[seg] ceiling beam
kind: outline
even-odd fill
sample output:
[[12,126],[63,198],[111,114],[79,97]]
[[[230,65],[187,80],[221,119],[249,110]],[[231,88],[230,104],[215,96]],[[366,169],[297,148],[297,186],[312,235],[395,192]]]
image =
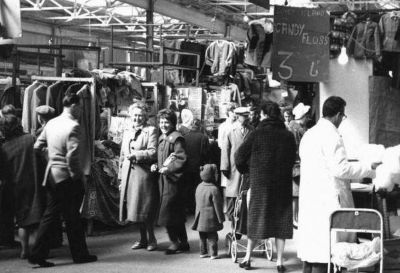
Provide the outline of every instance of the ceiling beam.
[[[225,34],[226,30],[227,30],[226,23],[218,19],[215,20],[211,17],[199,11],[189,8],[184,7],[180,5],[167,0],[156,0],[154,4],[154,12],[173,18],[199,26],[205,28],[209,29],[215,32]],[[235,40],[246,40],[246,30],[240,27],[231,25],[230,28],[230,37]],[[138,7],[145,9],[149,9],[149,0],[119,0],[119,1]]]

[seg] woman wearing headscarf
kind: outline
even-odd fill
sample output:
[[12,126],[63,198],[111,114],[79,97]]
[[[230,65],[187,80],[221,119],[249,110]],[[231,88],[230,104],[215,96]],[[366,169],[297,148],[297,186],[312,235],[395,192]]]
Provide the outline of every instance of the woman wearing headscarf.
[[190,250],[185,225],[184,190],[182,176],[187,158],[185,150],[185,141],[181,134],[176,130],[177,118],[174,112],[168,109],[163,109],[158,114],[159,126],[162,134],[159,138],[158,149],[158,157],[157,164],[152,165],[151,170],[154,172],[158,171],[159,175],[158,179],[160,195],[160,209],[158,219],[158,225],[166,227],[171,244],[164,254],[174,254],[178,252],[186,251]]
[[157,160],[157,133],[156,128],[147,124],[148,117],[145,104],[141,103],[135,103],[129,107],[129,112],[132,122],[133,127],[128,129],[124,132],[121,149],[120,158],[120,162],[121,166],[119,176],[121,180],[120,211],[120,220],[123,221],[127,220],[133,222],[138,223],[140,231],[140,240],[135,242],[132,246],[133,249],[147,248],[148,251],[153,251],[158,247],[154,233],[154,226],[158,204],[158,188],[155,174],[150,172],[150,168]]
[[22,249],[21,254],[21,258],[26,258],[29,254],[29,236],[35,224],[39,224],[42,213],[42,205],[40,200],[39,185],[37,180],[35,152],[33,148],[34,142],[34,137],[29,134],[24,134],[23,130],[18,118],[13,115],[5,115],[0,121],[0,129],[4,137],[5,141],[0,150],[0,160],[2,163],[0,167],[4,185],[2,196],[1,211],[7,210],[14,215],[19,229],[18,231]]
[[285,268],[283,265],[283,253],[286,239],[291,239],[293,235],[292,218],[292,170],[296,154],[296,146],[294,137],[285,127],[279,106],[275,103],[271,102],[263,102],[261,105],[261,121],[257,129],[248,136],[238,150],[235,156],[235,161],[238,169],[245,170],[249,167],[250,181],[250,202],[248,212],[247,232],[248,242],[246,255],[239,266],[246,269],[251,269],[250,260],[253,248],[258,240],[270,238],[275,238],[275,242],[277,251],[277,268],[278,272],[284,272]]

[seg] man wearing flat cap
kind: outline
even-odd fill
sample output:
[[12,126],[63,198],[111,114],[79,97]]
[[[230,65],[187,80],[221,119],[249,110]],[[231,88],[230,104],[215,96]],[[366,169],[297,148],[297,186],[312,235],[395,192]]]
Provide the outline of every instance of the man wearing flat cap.
[[36,130],[35,135],[37,137],[40,135],[48,121],[54,117],[55,113],[55,109],[47,105],[43,105],[42,106],[38,106],[35,110],[38,116],[38,120],[41,127]]
[[226,198],[227,205],[227,209],[226,213],[228,217],[232,222],[233,216],[234,206],[236,198],[239,194],[239,189],[241,182],[242,177],[239,171],[237,170],[234,157],[235,153],[243,142],[245,138],[248,134],[255,129],[249,124],[248,119],[250,113],[249,108],[245,107],[237,107],[234,111],[237,117],[232,129],[227,134],[221,150],[221,170],[222,174],[227,178],[227,182],[225,194]]

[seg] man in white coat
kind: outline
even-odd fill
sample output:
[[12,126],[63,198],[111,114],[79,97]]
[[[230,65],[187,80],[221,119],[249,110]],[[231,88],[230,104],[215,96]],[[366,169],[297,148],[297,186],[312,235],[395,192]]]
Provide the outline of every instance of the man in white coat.
[[366,177],[374,177],[376,164],[363,164],[359,162],[348,162],[346,153],[342,138],[337,129],[346,116],[345,111],[346,102],[341,97],[331,96],[323,104],[323,116],[316,125],[305,133],[300,143],[299,152],[301,163],[301,174],[299,200],[298,257],[304,262],[303,273],[326,273],[329,260],[329,216],[334,209],[354,206],[350,185],[350,179],[360,179]]

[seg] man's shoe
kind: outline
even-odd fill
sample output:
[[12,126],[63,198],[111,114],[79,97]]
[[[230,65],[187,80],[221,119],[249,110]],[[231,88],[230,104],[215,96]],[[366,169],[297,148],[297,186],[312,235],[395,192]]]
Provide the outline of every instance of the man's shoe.
[[244,268],[246,270],[250,270],[251,268],[251,264],[250,260],[243,260],[243,261],[239,263],[239,267],[242,268]]
[[28,260],[29,263],[35,265],[39,265],[39,267],[52,267],[56,264],[49,262],[48,262],[44,259],[38,259],[31,257],[29,257]]
[[95,255],[88,255],[86,256],[80,257],[73,260],[74,263],[80,264],[93,262],[97,261],[97,256]]
[[186,243],[180,243],[178,249],[178,251],[185,252],[190,250],[190,246],[188,242],[184,242]]

